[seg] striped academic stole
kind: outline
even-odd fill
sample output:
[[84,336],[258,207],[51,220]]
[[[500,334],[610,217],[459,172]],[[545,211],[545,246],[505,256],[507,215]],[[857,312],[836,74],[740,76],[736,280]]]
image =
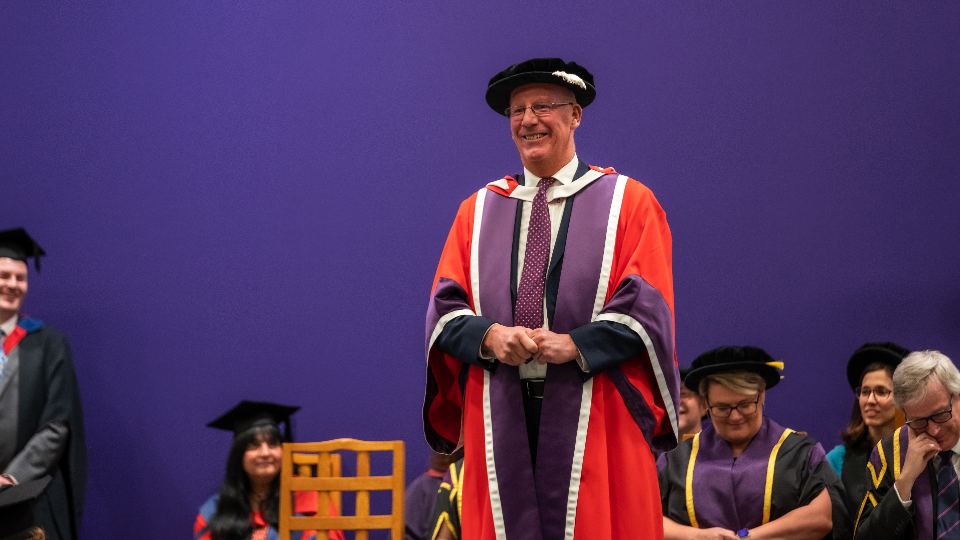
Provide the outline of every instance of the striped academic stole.
[[0,354],[0,381],[3,380],[5,368],[8,362],[8,356],[19,344],[25,336],[42,328],[43,324],[41,321],[32,319],[21,319],[13,331],[4,339],[2,349],[2,354]]

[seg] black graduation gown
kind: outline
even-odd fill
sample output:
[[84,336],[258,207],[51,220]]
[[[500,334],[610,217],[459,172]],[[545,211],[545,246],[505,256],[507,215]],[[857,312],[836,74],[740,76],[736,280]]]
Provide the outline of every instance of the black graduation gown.
[[75,373],[67,340],[58,332],[48,327],[42,327],[37,331],[27,334],[18,345],[20,362],[19,411],[17,429],[17,453],[21,450],[35,433],[51,422],[65,422],[69,429],[67,446],[57,466],[50,472],[52,480],[46,490],[38,499],[35,506],[36,517],[44,529],[48,540],[73,540],[77,538],[83,504],[86,475],[86,451],[81,408]]

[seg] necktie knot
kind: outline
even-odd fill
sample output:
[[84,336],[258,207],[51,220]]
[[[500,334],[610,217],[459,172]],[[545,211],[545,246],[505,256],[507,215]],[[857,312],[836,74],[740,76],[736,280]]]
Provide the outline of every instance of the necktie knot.
[[546,190],[556,182],[556,179],[550,177],[546,177],[541,179],[538,185],[538,195],[546,192]]

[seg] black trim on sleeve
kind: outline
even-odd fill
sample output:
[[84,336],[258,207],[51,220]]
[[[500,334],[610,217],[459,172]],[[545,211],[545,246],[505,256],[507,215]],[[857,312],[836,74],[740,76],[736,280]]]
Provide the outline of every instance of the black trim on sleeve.
[[496,363],[480,357],[480,353],[482,341],[488,329],[493,325],[494,321],[481,316],[463,315],[448,321],[434,343],[440,350],[457,358],[465,363],[476,364],[490,370],[494,369]]
[[571,330],[570,335],[589,366],[591,372],[584,374],[587,377],[619,364],[624,361],[646,354],[646,348],[640,336],[628,327],[622,324],[611,321],[596,321]]

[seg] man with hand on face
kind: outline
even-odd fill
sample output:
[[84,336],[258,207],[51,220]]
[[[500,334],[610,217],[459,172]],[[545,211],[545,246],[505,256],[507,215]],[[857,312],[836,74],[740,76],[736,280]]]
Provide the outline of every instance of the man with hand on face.
[[42,527],[48,540],[77,538],[85,483],[85,457],[84,434],[78,390],[68,344],[64,337],[38,320],[24,317],[21,310],[28,288],[28,258],[33,257],[38,271],[40,258],[46,252],[22,228],[0,231],[0,336],[3,346],[0,356],[0,487],[27,483],[48,475],[53,477],[34,505],[35,522]]
[[960,392],[960,372],[948,357],[936,351],[917,351],[906,356],[893,375],[893,395],[896,403],[904,412],[907,424],[881,440],[874,450],[867,465],[868,490],[861,504],[855,534],[856,539],[960,539],[960,485],[957,480],[960,446],[960,413],[957,409],[957,397]]
[[489,80],[485,101],[495,112],[504,116],[524,171],[492,181],[462,203],[443,250],[433,286],[426,327],[428,370],[424,416],[426,437],[436,451],[450,453],[462,446],[465,452],[461,490],[463,539],[516,538],[539,540],[565,537],[623,539],[663,537],[653,449],[669,450],[677,443],[677,398],[680,388],[674,349],[673,288],[670,233],[663,210],[647,187],[611,169],[592,166],[577,156],[573,137],[596,94],[593,76],[580,65],[555,58],[537,58],[508,67]]

